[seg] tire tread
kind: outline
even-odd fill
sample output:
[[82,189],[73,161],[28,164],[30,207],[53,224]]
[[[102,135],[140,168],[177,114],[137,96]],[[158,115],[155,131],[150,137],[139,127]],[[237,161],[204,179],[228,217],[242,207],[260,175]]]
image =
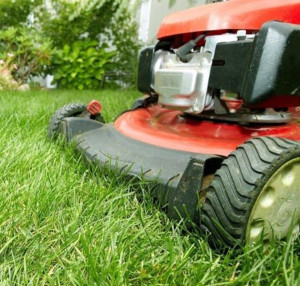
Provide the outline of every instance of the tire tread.
[[206,199],[201,208],[200,227],[204,232],[210,234],[209,239],[215,245],[232,246],[245,244],[247,224],[252,208],[259,194],[265,183],[277,169],[291,158],[300,156],[300,142],[291,140],[274,137],[257,137],[247,141],[230,154],[223,162],[219,170],[216,171],[215,178],[207,189]]
[[56,139],[59,133],[60,124],[64,118],[75,116],[80,113],[81,113],[86,110],[86,106],[85,104],[77,103],[71,103],[62,107],[55,112],[51,118],[49,123],[48,130],[48,138],[52,139]]

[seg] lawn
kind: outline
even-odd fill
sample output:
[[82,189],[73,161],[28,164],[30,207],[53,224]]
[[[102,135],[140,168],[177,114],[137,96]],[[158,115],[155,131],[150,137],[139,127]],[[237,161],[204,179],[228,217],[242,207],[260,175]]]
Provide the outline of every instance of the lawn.
[[102,102],[104,118],[110,122],[122,109],[129,108],[139,93],[126,91],[76,92],[52,91],[42,92],[1,92],[0,163],[0,285],[225,285],[229,284],[236,285],[299,285],[300,273],[300,243],[299,238],[294,244],[283,242],[277,244],[264,253],[261,246],[251,249],[233,250],[222,253],[211,250],[205,239],[200,238],[197,231],[187,231],[183,225],[171,222],[153,201],[147,191],[149,187],[144,182],[128,181],[114,173],[89,169],[71,147],[64,146],[63,141],[53,142],[46,139],[46,130],[50,116],[58,107],[71,102],[88,102],[95,97]]

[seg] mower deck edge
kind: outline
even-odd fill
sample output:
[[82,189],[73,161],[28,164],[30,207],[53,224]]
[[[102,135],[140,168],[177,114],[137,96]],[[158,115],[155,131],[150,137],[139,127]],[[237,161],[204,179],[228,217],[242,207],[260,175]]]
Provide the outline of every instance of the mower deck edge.
[[[156,182],[155,195],[167,208],[168,216],[173,219],[189,218],[194,221],[197,220],[199,193],[202,187],[203,177],[208,173],[214,172],[216,170],[210,170],[218,167],[223,158],[219,156],[193,153],[164,148],[152,145],[135,140],[125,136],[117,131],[112,123],[104,124],[93,120],[87,119],[70,117],[63,120],[61,131],[68,141],[75,141],[77,150],[90,162],[133,176]],[[186,210],[190,210],[188,214]]]

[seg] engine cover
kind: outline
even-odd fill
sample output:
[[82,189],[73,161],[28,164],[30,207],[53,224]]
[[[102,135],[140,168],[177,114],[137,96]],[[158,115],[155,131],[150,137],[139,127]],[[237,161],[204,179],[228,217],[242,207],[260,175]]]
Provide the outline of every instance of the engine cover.
[[212,54],[208,52],[203,53],[195,53],[191,61],[187,63],[181,62],[175,54],[168,54],[163,58],[162,68],[161,68],[155,72],[154,89],[159,95],[159,103],[163,105],[179,108],[184,110],[187,112],[194,112],[198,113],[204,111],[209,77],[212,64]]

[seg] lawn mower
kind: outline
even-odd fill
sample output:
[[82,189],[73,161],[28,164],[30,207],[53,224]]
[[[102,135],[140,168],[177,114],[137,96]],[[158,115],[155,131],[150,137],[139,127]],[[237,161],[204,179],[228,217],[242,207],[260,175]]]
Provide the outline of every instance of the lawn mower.
[[295,238],[299,235],[300,205],[300,129],[299,123],[300,87],[300,0],[231,0],[212,3],[172,14],[164,19],[158,33],[158,44],[144,48],[140,53],[138,71],[138,88],[144,96],[135,102],[130,110],[126,110],[112,123],[105,123],[101,115],[101,105],[97,100],[87,104],[68,104],[57,111],[50,120],[48,136],[55,139],[60,133],[68,140],[76,142],[76,147],[89,161],[121,171],[127,174],[156,182],[156,187],[153,196],[159,200],[171,219],[184,220],[198,226],[201,231],[212,243],[228,247],[262,242],[267,245],[274,239]]

